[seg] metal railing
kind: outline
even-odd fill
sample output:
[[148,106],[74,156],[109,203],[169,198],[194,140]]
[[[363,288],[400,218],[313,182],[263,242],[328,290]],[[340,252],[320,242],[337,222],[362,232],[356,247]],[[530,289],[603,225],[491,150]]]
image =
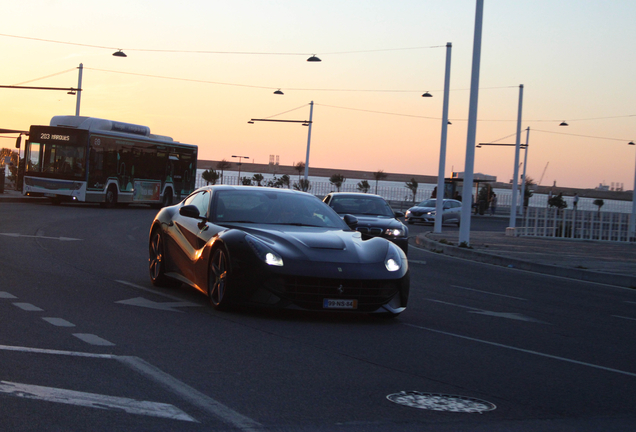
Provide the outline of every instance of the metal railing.
[[579,240],[589,240],[623,242],[635,241],[629,237],[629,224],[630,214],[615,212],[606,212],[566,209],[529,207],[524,216],[522,226],[517,228],[516,234],[520,236],[527,236],[574,239]]

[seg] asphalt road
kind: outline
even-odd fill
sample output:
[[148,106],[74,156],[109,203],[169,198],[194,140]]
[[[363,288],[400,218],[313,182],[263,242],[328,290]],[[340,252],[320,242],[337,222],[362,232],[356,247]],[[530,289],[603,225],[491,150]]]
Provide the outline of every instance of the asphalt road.
[[[189,288],[153,289],[147,277],[147,232],[155,211],[145,207],[106,209],[88,205],[53,206],[47,203],[0,203],[0,422],[3,430],[111,430],[434,431],[561,431],[634,430],[636,426],[636,349],[632,338],[636,327],[636,291],[467,262],[411,248],[409,255],[412,279],[410,306],[397,320],[384,320],[362,315],[283,313],[244,310],[222,313],[208,307],[206,297]],[[439,411],[395,404],[386,397],[405,391],[400,399],[420,406],[464,410],[473,407],[482,413]]]

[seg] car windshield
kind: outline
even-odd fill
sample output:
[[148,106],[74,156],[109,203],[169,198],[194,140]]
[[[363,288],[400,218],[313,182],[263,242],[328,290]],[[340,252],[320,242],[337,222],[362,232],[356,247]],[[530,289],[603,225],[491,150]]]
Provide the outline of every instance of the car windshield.
[[436,207],[436,199],[428,199],[417,205],[420,207],[427,207],[432,208]]
[[331,201],[330,206],[339,214],[368,215],[394,217],[394,213],[389,205],[382,198],[369,196],[370,197],[348,196],[334,196]]
[[260,190],[249,189],[241,190],[227,190],[217,191],[213,200],[212,221],[219,223],[241,223],[274,224],[300,226],[329,227],[343,229],[348,228],[333,210],[314,196],[297,193],[290,193],[264,188]]

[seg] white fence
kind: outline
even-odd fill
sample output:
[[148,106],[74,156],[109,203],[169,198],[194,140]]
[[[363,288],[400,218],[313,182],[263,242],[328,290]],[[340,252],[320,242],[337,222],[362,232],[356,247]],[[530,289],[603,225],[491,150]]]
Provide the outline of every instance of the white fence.
[[629,224],[630,214],[615,212],[606,212],[579,210],[533,207],[529,207],[524,215],[522,227],[517,228],[517,235],[543,237],[622,242],[634,241],[629,234]]

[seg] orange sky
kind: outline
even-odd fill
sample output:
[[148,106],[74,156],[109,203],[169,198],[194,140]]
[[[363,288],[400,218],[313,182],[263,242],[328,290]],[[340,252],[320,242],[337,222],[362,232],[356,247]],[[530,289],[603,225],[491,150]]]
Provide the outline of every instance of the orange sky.
[[[77,65],[84,63],[81,114],[150,126],[152,132],[200,146],[200,159],[230,159],[233,154],[247,155],[257,163],[267,163],[270,155],[279,155],[281,165],[305,160],[307,128],[297,124],[269,123],[246,124],[250,118],[262,118],[298,108],[275,118],[306,120],[309,115],[309,101],[315,101],[310,166],[436,175],[439,155],[446,42],[453,43],[448,148],[446,172],[464,170],[475,0],[381,2],[377,1],[326,1],[314,3],[289,1],[179,2],[157,1],[147,10],[148,2],[114,0],[105,7],[88,2],[27,0],[6,6],[5,15],[13,17],[3,25],[0,46],[5,57],[0,84],[63,87],[77,87]],[[528,175],[541,183],[573,187],[593,187],[614,182],[633,189],[636,149],[626,143],[636,139],[633,77],[636,4],[632,2],[528,1],[485,0],[477,142],[490,142],[515,143],[519,83],[525,85],[522,128],[531,127]],[[74,114],[76,98],[64,92],[0,89],[1,128],[27,129],[31,124],[47,124],[53,115]],[[476,149],[475,171],[497,176],[500,182],[512,178],[514,150],[505,146]],[[121,59],[110,54],[120,48],[129,56]],[[305,62],[312,53],[324,60],[319,63]],[[14,140],[1,139],[1,147],[12,147]],[[421,98],[424,91],[431,91],[433,98]],[[273,95],[279,87],[285,95]],[[558,126],[565,119],[569,127]]]

